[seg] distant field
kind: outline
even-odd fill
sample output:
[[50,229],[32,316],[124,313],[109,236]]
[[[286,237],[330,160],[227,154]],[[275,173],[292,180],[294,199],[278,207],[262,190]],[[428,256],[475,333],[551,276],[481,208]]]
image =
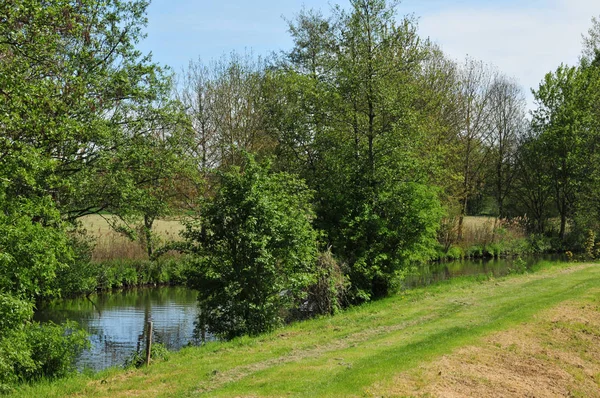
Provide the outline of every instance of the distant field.
[[[107,220],[114,216],[107,216],[91,215],[81,218],[82,225],[87,232],[87,235],[93,238],[96,243],[93,254],[93,259],[97,261],[120,259],[146,259],[147,255],[140,243],[129,239],[122,234],[114,231],[110,226]],[[184,228],[180,220],[173,219],[171,220],[157,220],[154,224],[154,230],[160,238],[166,241],[171,241],[180,239],[179,234]]]
[[491,230],[493,227],[495,219],[494,217],[480,216],[468,216],[464,218],[464,226],[465,230],[473,230],[481,228],[487,229]]
[[[93,259],[97,261],[121,259],[147,259],[146,253],[138,242],[133,242],[123,235],[114,231],[107,222],[112,216],[89,215],[81,219],[83,226],[87,231],[88,236],[92,237],[96,241],[96,246],[93,253]],[[487,240],[491,233],[495,219],[492,217],[483,217],[467,216],[464,221],[464,241],[469,244]],[[154,231],[165,241],[171,241],[180,239],[179,234],[184,228],[180,220],[174,219],[160,220],[155,221]]]

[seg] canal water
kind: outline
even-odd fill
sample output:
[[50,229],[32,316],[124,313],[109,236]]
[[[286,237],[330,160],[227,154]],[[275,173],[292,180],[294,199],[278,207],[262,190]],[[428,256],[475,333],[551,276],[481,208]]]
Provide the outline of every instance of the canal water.
[[83,353],[76,364],[80,371],[87,368],[97,371],[113,366],[121,366],[134,351],[145,348],[145,332],[148,321],[153,321],[154,341],[163,343],[172,351],[194,342],[194,322],[197,316],[196,292],[182,287],[158,287],[156,288],[143,288],[104,293],[84,298],[57,300],[46,305],[35,313],[34,319],[41,322],[52,321],[56,323],[62,323],[69,319],[75,321],[89,333],[91,348]]
[[539,255],[537,256],[528,256],[516,258],[503,258],[468,260],[461,260],[426,264],[418,267],[418,271],[413,274],[407,275],[403,283],[404,288],[412,288],[426,286],[441,281],[463,276],[480,275],[490,275],[494,277],[499,277],[504,276],[512,272],[517,272],[522,271],[522,267],[528,270],[533,268],[542,261],[553,262],[566,261],[565,257],[561,255]]
[[[155,341],[164,343],[169,350],[176,350],[186,345],[196,343],[194,336],[194,322],[197,316],[196,293],[183,287],[159,287],[155,288],[144,288],[98,294],[85,298],[58,300],[47,304],[36,312],[35,319],[41,322],[51,321],[61,323],[67,320],[75,321],[90,334],[91,348],[83,353],[77,364],[79,371],[87,368],[97,371],[113,366],[120,366],[133,352],[144,348],[145,329],[148,321],[153,321]],[[493,260],[459,261],[444,263],[434,263],[419,268],[419,274],[406,276],[403,287],[408,288],[427,285],[440,281],[459,276],[483,274],[497,276],[505,275],[515,268],[514,259],[493,259]],[[540,261],[560,261],[552,257],[536,258],[531,257],[524,260],[529,269]]]

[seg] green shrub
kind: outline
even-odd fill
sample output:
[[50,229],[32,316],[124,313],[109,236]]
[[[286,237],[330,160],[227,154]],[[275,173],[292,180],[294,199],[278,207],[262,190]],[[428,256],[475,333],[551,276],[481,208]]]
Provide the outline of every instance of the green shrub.
[[533,253],[545,253],[551,251],[552,247],[551,243],[549,238],[542,234],[531,234],[528,238],[528,244],[530,248]]
[[78,294],[87,294],[92,292],[97,289],[98,273],[98,268],[96,264],[92,263],[91,256],[93,245],[91,239],[77,233],[72,233],[70,237],[70,245],[74,252],[74,256],[73,261],[58,270],[56,276],[56,285],[60,290],[62,296],[70,296]]
[[76,370],[74,364],[76,359],[85,348],[89,347],[89,342],[87,338],[87,334],[79,328],[77,324],[73,322],[68,322],[63,325],[57,325],[50,323],[43,324],[33,323],[27,326],[27,336],[29,344],[32,353],[31,357],[36,365],[34,373],[29,375],[28,380],[45,378],[50,379],[59,377],[63,377]]
[[451,246],[446,254],[447,258],[457,260],[461,259],[465,257],[465,253],[461,247],[456,246],[452,245],[454,246]]
[[484,250],[482,246],[476,245],[475,246],[469,247],[466,251],[466,256],[469,258],[478,258],[483,257]]
[[8,392],[16,384],[25,382],[63,377],[75,371],[74,363],[76,359],[85,348],[89,346],[89,342],[84,331],[80,330],[76,323],[68,323],[64,325],[29,323],[9,331],[5,331],[0,339],[0,391]]
[[519,257],[514,260],[512,264],[508,269],[509,274],[523,274],[527,272],[527,264],[525,260],[524,260],[520,257]]
[[217,174],[219,185],[215,196],[203,202],[199,211],[201,218],[197,222],[188,224],[184,235],[189,245],[190,259],[189,286],[199,292],[200,317],[198,321],[198,327],[224,338],[230,339],[241,335],[262,333],[273,329],[282,323],[286,313],[296,307],[303,301],[307,287],[315,281],[316,276],[315,267],[317,234],[311,226],[312,215],[310,202],[311,194],[303,182],[286,173],[271,173],[268,166],[261,167],[248,155],[245,170],[233,167],[229,172]]
[[491,257],[496,258],[500,256],[503,250],[501,244],[497,243],[491,243],[487,245],[486,245],[484,249],[484,252],[487,257]]
[[[125,361],[123,365],[124,368],[140,368],[146,364],[146,349],[139,349],[131,354]],[[167,361],[169,358],[169,352],[165,345],[161,343],[153,343],[151,347],[151,361]]]

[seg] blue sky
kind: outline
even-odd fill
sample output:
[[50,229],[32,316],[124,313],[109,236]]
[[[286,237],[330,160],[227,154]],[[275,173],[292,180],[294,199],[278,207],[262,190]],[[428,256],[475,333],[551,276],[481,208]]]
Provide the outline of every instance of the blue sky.
[[[495,65],[507,75],[517,78],[527,91],[532,87],[536,87],[546,73],[554,69],[562,62],[574,64],[581,50],[581,35],[587,31],[592,17],[600,15],[600,0],[529,0],[525,1],[505,0],[404,0],[399,7],[399,14],[414,13],[419,19],[420,33],[439,43],[450,57],[461,60],[467,55]],[[329,9],[329,2],[322,0],[153,0],[149,8],[148,38],[140,45],[144,52],[152,51],[155,61],[171,66],[178,73],[192,59],[210,60],[230,52],[251,50],[258,55],[289,48],[291,43],[283,17],[292,18],[304,5],[308,8],[320,8],[326,13]],[[348,0],[338,0],[344,6]],[[532,107],[531,95],[527,98]]]

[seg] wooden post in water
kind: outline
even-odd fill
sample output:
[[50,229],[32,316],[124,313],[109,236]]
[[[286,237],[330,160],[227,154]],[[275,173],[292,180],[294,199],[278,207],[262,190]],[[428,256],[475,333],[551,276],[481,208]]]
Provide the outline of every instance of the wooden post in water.
[[152,338],[153,330],[153,323],[152,321],[148,321],[148,330],[146,346],[146,365],[148,366],[150,365],[151,355]]

